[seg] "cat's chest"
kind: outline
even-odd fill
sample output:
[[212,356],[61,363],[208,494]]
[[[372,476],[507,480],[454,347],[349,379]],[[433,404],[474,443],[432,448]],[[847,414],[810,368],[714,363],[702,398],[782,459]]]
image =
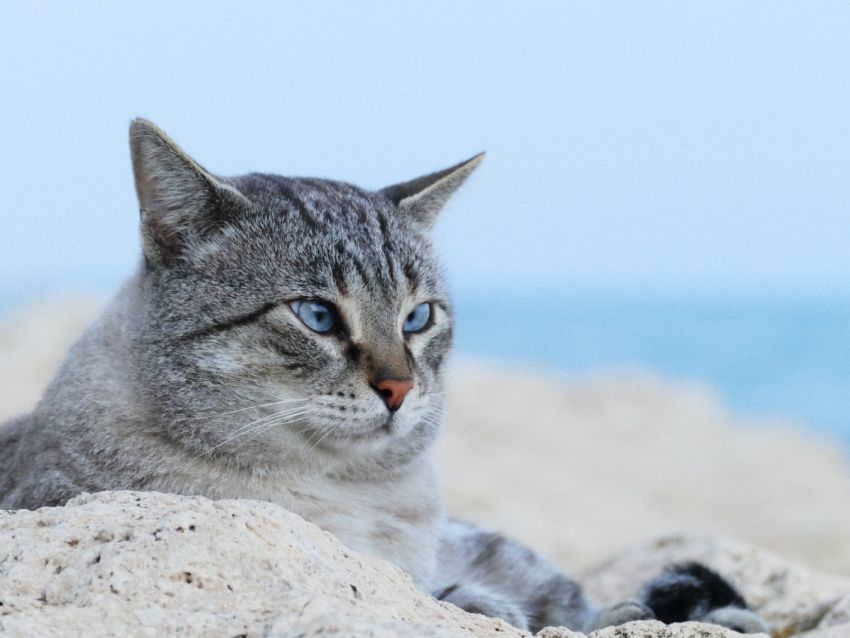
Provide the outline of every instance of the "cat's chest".
[[429,589],[435,564],[442,510],[436,489],[428,477],[414,476],[379,482],[356,482],[325,478],[315,478],[308,481],[288,481],[263,486],[265,494],[258,496],[277,503],[330,532],[350,548],[393,562],[412,576],[417,587],[425,591]]

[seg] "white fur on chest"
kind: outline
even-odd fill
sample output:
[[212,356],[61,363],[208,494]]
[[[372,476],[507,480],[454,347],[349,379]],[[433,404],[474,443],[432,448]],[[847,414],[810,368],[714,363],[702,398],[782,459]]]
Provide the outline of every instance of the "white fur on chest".
[[318,476],[284,480],[268,478],[253,480],[239,488],[241,498],[255,498],[277,503],[334,535],[348,547],[392,562],[411,575],[419,590],[430,591],[436,562],[436,555],[443,515],[431,464],[423,463],[421,467],[402,475],[380,480],[351,480]]

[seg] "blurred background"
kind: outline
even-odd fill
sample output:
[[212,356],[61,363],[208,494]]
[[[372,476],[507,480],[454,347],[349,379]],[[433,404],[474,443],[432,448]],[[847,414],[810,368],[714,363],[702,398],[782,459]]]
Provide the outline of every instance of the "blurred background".
[[136,115],[153,119],[210,170],[223,174],[262,171],[336,178],[375,188],[453,164],[485,148],[489,158],[440,221],[439,242],[453,284],[459,317],[457,344],[460,355],[505,361],[581,377],[631,369],[704,384],[745,417],[779,418],[850,441],[850,22],[850,5],[843,2],[595,2],[463,3],[433,1],[399,3],[137,2],[132,10],[111,3],[9,3],[0,26],[3,98],[0,102],[0,313],[41,298],[84,293],[106,298],[138,263],[137,218],[126,140],[127,122]]

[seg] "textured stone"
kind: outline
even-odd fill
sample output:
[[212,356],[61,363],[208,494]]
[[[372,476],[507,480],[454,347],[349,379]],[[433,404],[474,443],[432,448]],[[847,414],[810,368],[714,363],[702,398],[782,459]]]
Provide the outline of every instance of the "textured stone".
[[[737,585],[749,604],[759,612],[770,624],[773,636],[789,636],[818,626],[832,611],[839,599],[850,591],[850,580],[838,577],[814,574],[805,569],[792,565],[770,552],[731,540],[712,536],[689,535],[674,535],[657,539],[630,549],[583,575],[581,579],[589,594],[597,600],[614,601],[635,595],[647,577],[658,573],[667,565],[680,562],[697,561],[710,566]],[[850,623],[844,628],[850,638]],[[835,625],[843,621],[837,615]]]
[[[156,636],[178,634],[185,636],[529,636],[501,621],[467,613],[415,590],[409,577],[389,563],[348,550],[331,535],[276,505],[253,501],[220,501],[153,493],[109,492],[75,498],[65,507],[0,513],[0,634],[11,636]],[[816,576],[789,566],[767,552],[721,539],[670,537],[633,549],[587,574],[587,588],[599,598],[611,600],[631,595],[647,574],[682,558],[703,560],[736,581],[755,606],[774,623],[775,636],[788,636],[795,628],[820,627],[807,635],[816,638],[850,636],[850,586],[842,579]],[[594,632],[591,638],[731,638],[740,634],[717,627],[692,623],[666,626],[656,622],[638,622]],[[559,627],[540,631],[539,638],[581,638],[580,634]]]
[[850,636],[850,592],[831,606],[818,625],[819,630],[844,625]]
[[[721,627],[696,623],[685,623],[668,625],[655,621],[628,623],[618,627],[611,627],[591,633],[591,638],[732,638],[741,637],[739,633]],[[750,638],[765,638],[765,634],[750,634]]]
[[305,636],[335,633],[360,636],[410,636],[522,635],[504,622],[465,613],[415,590],[409,577],[389,563],[351,552],[326,532],[273,504],[250,501],[222,501],[149,493],[117,492],[80,496],[65,507],[0,513],[0,634],[12,636],[157,636],[177,634],[188,636]]

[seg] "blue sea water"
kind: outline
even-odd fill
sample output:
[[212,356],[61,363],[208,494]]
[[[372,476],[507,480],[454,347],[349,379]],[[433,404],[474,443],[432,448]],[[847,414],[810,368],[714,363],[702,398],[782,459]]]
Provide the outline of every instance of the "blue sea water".
[[460,294],[456,300],[457,325],[456,344],[458,353],[542,366],[571,375],[593,374],[613,370],[632,369],[647,370],[666,378],[692,380],[711,387],[740,415],[757,418],[778,418],[835,435],[850,444],[850,301],[815,299],[763,299],[700,297],[613,297],[578,295],[548,296],[531,294],[509,297]]

